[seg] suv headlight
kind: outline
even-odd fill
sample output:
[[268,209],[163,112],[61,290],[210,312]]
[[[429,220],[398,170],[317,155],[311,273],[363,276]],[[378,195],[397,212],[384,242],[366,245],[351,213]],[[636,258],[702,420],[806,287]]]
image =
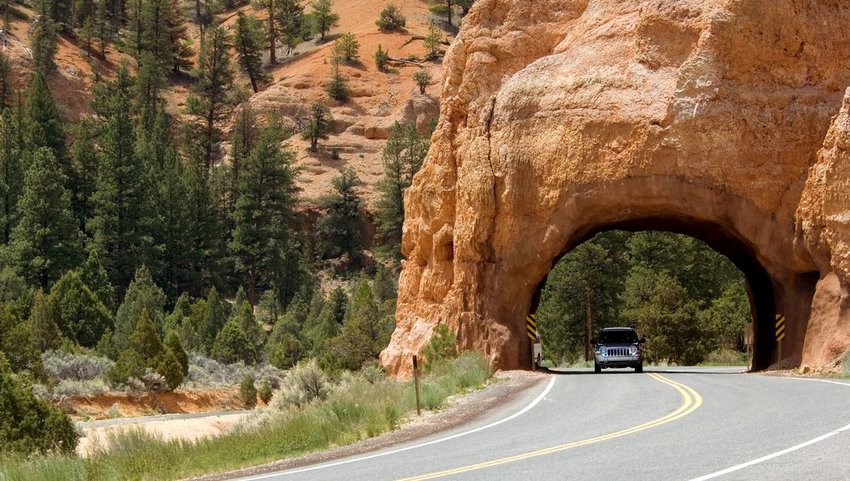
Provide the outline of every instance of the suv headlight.
[[637,355],[638,351],[638,347],[633,345],[629,348],[629,352],[631,356]]
[[597,350],[598,354],[602,356],[607,356],[607,348],[604,346],[599,346]]

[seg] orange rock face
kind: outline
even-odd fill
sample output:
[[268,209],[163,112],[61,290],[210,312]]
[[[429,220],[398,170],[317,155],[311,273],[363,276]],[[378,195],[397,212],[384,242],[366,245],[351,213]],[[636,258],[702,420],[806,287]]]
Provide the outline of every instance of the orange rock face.
[[850,319],[845,305],[850,286],[850,158],[850,108],[843,92],[850,83],[850,3],[836,1],[698,0],[620,2],[616,0],[478,0],[446,58],[440,120],[426,164],[407,193],[403,248],[406,258],[400,282],[396,332],[380,359],[393,373],[408,374],[410,357],[421,350],[437,324],[446,323],[457,332],[460,348],[484,351],[499,369],[530,365],[524,317],[536,309],[536,295],[554,263],[567,251],[597,232],[612,228],[672,230],[702,239],[733,260],[747,276],[755,320],[756,337],[754,367],[762,369],[778,359],[772,327],[775,314],[786,315],[788,330],[780,355],[795,362],[822,366],[850,345]]

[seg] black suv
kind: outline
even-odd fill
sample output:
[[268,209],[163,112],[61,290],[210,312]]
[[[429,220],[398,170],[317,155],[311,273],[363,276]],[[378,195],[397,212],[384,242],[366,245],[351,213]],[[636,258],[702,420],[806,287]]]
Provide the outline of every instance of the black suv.
[[643,372],[643,350],[641,345],[645,342],[645,338],[639,338],[635,329],[628,327],[615,327],[613,328],[604,328],[599,334],[595,347],[595,358],[594,369],[597,374],[604,368],[615,367],[634,367],[636,373]]

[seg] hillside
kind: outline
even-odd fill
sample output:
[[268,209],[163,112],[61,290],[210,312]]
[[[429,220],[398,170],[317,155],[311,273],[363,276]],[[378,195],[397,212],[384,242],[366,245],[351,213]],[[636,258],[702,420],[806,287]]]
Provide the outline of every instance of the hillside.
[[[298,45],[288,57],[285,47],[279,45],[277,64],[266,67],[273,80],[248,100],[261,116],[273,112],[282,117],[285,125],[294,126],[296,118],[305,114],[312,102],[320,101],[330,108],[335,120],[334,132],[328,140],[321,142],[319,152],[313,153],[306,150],[307,142],[294,135],[290,141],[298,152],[297,165],[301,168],[297,182],[302,189],[302,198],[309,203],[330,190],[330,180],[347,167],[353,168],[363,182],[360,189],[368,205],[374,198],[374,186],[383,174],[381,152],[390,127],[396,120],[417,122],[423,132],[430,119],[437,116],[439,111],[438,94],[443,72],[439,62],[393,63],[389,73],[379,72],[374,63],[374,54],[379,44],[395,58],[424,58],[426,51],[421,40],[433,18],[428,3],[420,0],[393,1],[407,19],[406,32],[382,33],[374,23],[387,3],[364,0],[335,0],[332,8],[341,18],[322,43],[317,36]],[[73,122],[90,114],[90,94],[96,78],[109,79],[114,77],[120,62],[127,60],[133,69],[134,59],[109,45],[105,60],[87,56],[75,39],[67,34],[60,36],[56,58],[57,70],[47,80],[68,120]],[[25,19],[13,17],[7,36],[9,41],[3,52],[12,62],[11,89],[22,91],[28,77],[34,71],[28,31],[36,14],[24,6],[15,6]],[[331,72],[330,59],[335,38],[349,32],[355,35],[360,44],[360,63],[342,66],[341,71],[350,80],[351,98],[343,104],[328,98],[323,88]],[[170,113],[179,116],[184,114],[192,78],[183,75],[170,77],[167,97]],[[426,95],[421,95],[411,75],[421,68],[428,69],[433,79]],[[217,15],[217,20],[232,30],[237,10]],[[188,23],[193,49],[197,55],[200,33],[194,24]],[[246,6],[239,9],[263,19],[266,12]],[[237,72],[239,86],[250,91],[248,79]],[[185,4],[186,17],[190,18],[191,5]],[[332,150],[339,151],[339,160],[332,159]],[[304,1],[305,10],[309,12],[311,1]],[[224,142],[225,162],[228,144]],[[447,32],[446,41],[452,40]]]

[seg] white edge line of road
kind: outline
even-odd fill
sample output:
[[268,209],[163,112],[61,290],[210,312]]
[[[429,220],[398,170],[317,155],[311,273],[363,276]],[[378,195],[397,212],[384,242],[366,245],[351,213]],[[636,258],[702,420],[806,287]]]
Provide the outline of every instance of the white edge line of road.
[[243,478],[238,478],[242,481],[251,481],[285,476],[329,468],[372,459],[420,448],[444,442],[489,429],[512,420],[526,413],[540,403],[551,390],[557,377],[553,376],[550,380],[545,389],[530,403],[521,410],[507,417],[483,426],[467,431],[422,443],[360,457],[345,459],[340,461],[323,464],[297,469]]
[[[712,473],[699,477],[691,479],[690,481],[704,481],[717,478],[782,456],[790,453],[821,442],[840,433],[850,431],[850,423],[848,425],[827,433],[815,438],[771,454]],[[787,378],[801,381],[820,382],[850,387],[850,384],[841,382],[821,379],[799,378]]]

